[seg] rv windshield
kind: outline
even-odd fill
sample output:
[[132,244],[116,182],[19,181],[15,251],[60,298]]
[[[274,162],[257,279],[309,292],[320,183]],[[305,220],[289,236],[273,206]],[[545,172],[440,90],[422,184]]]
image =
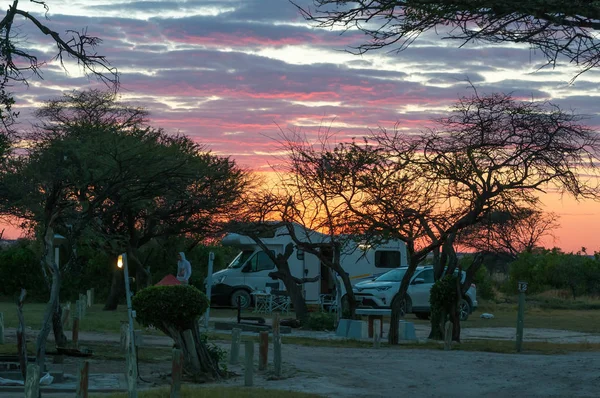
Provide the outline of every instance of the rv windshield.
[[406,268],[398,268],[387,272],[380,276],[375,279],[375,281],[382,282],[401,282],[403,277],[406,272]]
[[228,268],[236,269],[242,267],[254,252],[253,250],[245,250],[241,252],[240,252],[228,266]]

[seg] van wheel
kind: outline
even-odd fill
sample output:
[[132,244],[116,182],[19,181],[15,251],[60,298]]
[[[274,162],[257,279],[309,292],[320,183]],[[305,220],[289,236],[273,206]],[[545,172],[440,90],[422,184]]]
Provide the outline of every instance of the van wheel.
[[237,308],[238,296],[240,299],[240,305],[242,309],[245,309],[250,307],[251,303],[251,297],[250,293],[245,290],[241,289],[233,292],[231,296],[231,302],[230,300],[231,305],[235,308]]
[[465,321],[468,319],[471,312],[471,308],[469,303],[466,299],[462,299],[459,303],[459,313],[460,321]]

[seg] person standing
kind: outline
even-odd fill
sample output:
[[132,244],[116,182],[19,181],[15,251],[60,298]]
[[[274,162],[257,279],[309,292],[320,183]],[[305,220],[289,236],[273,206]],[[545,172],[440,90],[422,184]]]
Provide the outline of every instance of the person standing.
[[188,284],[192,271],[190,262],[186,258],[184,252],[179,252],[178,257],[178,263],[177,278],[181,284]]

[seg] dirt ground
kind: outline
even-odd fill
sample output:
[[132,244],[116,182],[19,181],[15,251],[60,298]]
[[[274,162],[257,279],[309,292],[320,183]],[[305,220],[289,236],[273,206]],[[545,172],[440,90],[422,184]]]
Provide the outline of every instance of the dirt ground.
[[[255,371],[255,386],[274,389],[309,392],[329,397],[471,397],[597,397],[600,383],[600,364],[597,353],[583,353],[564,355],[499,354],[457,351],[438,351],[418,349],[366,349],[315,347],[288,345],[284,343],[282,355],[284,359],[283,380],[273,380],[271,371],[264,373]],[[151,384],[140,383],[140,388],[150,387],[156,384],[168,383],[169,364],[141,364],[139,374]],[[243,366],[230,366],[229,370],[237,374],[223,383],[233,386],[243,386]],[[114,372],[118,363],[110,361],[100,361],[92,365],[94,369]],[[243,363],[243,351],[239,363]]]
[[[271,372],[255,372],[255,386],[268,388],[310,392],[330,397],[396,397],[405,395],[415,397],[597,397],[600,383],[600,364],[597,353],[580,353],[564,355],[502,354],[460,351],[446,351],[418,349],[374,349],[311,347],[286,344],[283,335],[283,379],[273,380]],[[169,383],[170,363],[148,364],[141,363],[140,376],[151,383],[140,383],[140,388]],[[125,363],[116,361],[92,361],[91,367],[94,373],[118,373]],[[552,340],[557,337],[564,342],[572,336],[570,331],[558,337],[559,331],[545,332],[541,328],[535,332],[538,340]],[[229,370],[237,374],[223,383],[230,385],[243,386],[243,366],[230,366]],[[118,341],[118,335],[100,333],[86,334],[84,339],[90,341],[109,342]],[[147,342],[155,346],[170,346],[170,339],[160,335]],[[492,331],[481,330],[480,336]],[[221,346],[228,348],[225,341]]]

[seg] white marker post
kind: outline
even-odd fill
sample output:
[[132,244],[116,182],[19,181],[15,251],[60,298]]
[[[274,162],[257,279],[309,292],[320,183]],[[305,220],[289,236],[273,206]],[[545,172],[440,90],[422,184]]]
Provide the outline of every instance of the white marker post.
[[210,313],[211,296],[212,282],[213,266],[214,258],[214,252],[209,252],[208,270],[206,292],[206,294],[209,304],[204,317],[204,326],[207,330],[208,328]]

